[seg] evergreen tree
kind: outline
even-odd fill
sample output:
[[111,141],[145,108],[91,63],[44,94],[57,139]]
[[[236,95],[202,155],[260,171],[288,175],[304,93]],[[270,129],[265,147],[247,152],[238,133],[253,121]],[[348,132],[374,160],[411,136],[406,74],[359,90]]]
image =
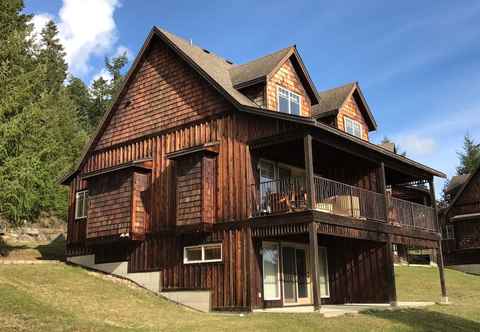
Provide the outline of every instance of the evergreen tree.
[[64,49],[58,37],[58,29],[54,22],[50,20],[42,30],[41,35],[41,43],[38,58],[39,64],[43,66],[43,70],[45,70],[45,77],[44,84],[51,91],[58,91],[65,80],[67,75],[67,65],[65,61],[65,54]]
[[113,101],[120,89],[123,82],[124,77],[121,70],[124,68],[128,61],[126,53],[120,55],[111,59],[105,57],[105,66],[112,79],[108,81],[101,76],[92,83],[91,90],[92,105],[89,115],[90,124],[91,128],[95,128],[102,117],[111,106]]
[[469,134],[467,133],[464,137],[463,151],[457,153],[460,160],[460,166],[457,167],[457,175],[469,174],[475,170],[480,164],[480,144],[477,144]]
[[34,221],[41,211],[51,212],[61,216],[65,216],[67,200],[66,190],[55,182],[73,163],[86,139],[85,131],[81,128],[76,109],[76,103],[63,84],[66,72],[63,49],[58,41],[57,30],[53,23],[48,24],[42,34],[43,45],[39,48],[34,48],[30,37],[32,29],[30,22],[31,16],[23,14],[23,1],[0,1],[0,69],[0,215],[16,225],[22,220]]
[[68,95],[72,100],[75,106],[78,118],[81,123],[82,128],[89,133],[91,129],[89,113],[92,108],[92,101],[89,89],[84,83],[81,79],[71,76],[70,76],[66,87]]

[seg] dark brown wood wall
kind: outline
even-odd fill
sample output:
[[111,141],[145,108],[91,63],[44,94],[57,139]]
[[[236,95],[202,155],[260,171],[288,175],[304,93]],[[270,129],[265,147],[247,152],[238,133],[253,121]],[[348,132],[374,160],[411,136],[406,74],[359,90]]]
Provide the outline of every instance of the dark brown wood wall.
[[340,238],[333,238],[320,236],[319,245],[327,247],[328,255],[328,262],[330,285],[330,299],[322,299],[322,303],[331,304],[354,303],[383,303],[388,302],[387,283],[388,285],[387,274],[386,243],[369,241]]
[[175,161],[176,185],[176,225],[179,226],[195,224],[202,222],[202,156],[197,154],[197,155],[186,157]]
[[452,207],[449,212],[448,218],[452,218],[456,215],[476,213],[480,213],[480,170],[469,183],[465,189]]
[[75,219],[75,202],[76,192],[80,191],[85,190],[87,186],[85,181],[79,179],[77,176],[70,184],[68,209],[67,222],[67,244],[72,246],[82,247],[86,239],[86,219],[82,219],[78,220]]
[[[234,309],[247,308],[249,304],[249,292],[247,271],[249,265],[247,231],[245,227],[238,229],[224,229],[215,231],[208,235],[176,235],[150,236],[133,249],[129,258],[129,272],[162,271],[162,283],[164,290],[187,289],[212,289],[212,308],[217,309]],[[183,246],[222,242],[223,261],[216,263],[192,264],[183,264]]]
[[89,203],[87,223],[87,239],[116,235],[129,232],[132,221],[132,217],[133,183],[132,172],[126,171],[122,171],[117,173],[96,177],[88,181],[89,199]]

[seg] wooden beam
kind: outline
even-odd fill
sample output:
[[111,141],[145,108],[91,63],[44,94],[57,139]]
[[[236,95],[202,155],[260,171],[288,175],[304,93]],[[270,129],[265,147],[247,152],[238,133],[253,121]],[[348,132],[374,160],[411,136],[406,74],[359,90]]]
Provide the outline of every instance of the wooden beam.
[[387,260],[386,271],[387,269],[388,291],[389,301],[392,306],[396,306],[397,304],[397,299],[395,279],[394,266],[393,254],[391,237],[389,235],[386,245],[386,251],[387,255],[386,260]]
[[253,288],[255,284],[255,253],[252,234],[252,229],[248,225],[246,234],[247,236],[247,242],[248,246],[247,253],[247,262],[248,266],[247,270],[248,286],[248,299],[250,310],[253,310],[256,299],[256,293]]
[[[447,303],[448,299],[445,280],[444,271],[444,264],[443,259],[442,244],[440,239],[437,251],[437,264],[439,272],[441,291],[441,303]],[[433,177],[429,178],[429,184],[431,203],[434,210],[434,216],[437,229],[439,233],[441,232],[440,227],[438,220],[438,214],[436,200],[435,195],[435,191]]]
[[312,141],[312,137],[310,133],[309,133],[304,136],[304,144],[305,166],[306,177],[307,199],[307,209],[313,209],[316,203],[315,195],[314,176],[313,164]]
[[313,222],[309,224],[309,245],[310,267],[311,277],[314,309],[319,310],[321,306],[321,298],[319,280],[320,269],[319,268],[318,238],[317,229],[317,223]]

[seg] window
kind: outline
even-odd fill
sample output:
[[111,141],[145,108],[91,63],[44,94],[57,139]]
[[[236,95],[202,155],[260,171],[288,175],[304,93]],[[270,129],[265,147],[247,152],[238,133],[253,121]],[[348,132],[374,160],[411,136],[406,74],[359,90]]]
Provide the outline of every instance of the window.
[[362,125],[357,121],[351,119],[347,117],[344,118],[344,123],[345,131],[350,134],[360,138],[362,138]]
[[454,232],[454,225],[450,224],[448,224],[445,226],[445,230],[444,239],[448,240],[452,240],[455,239]]
[[88,191],[81,191],[76,193],[75,204],[75,218],[78,219],[83,219],[87,217],[88,205]]
[[264,241],[262,251],[263,273],[263,282],[264,300],[280,300],[280,279],[279,248],[278,244],[274,243],[265,243]]
[[278,100],[277,107],[278,111],[281,112],[296,115],[300,115],[300,110],[301,100],[301,96],[288,90],[278,86],[277,91]]
[[214,244],[210,244],[194,246],[184,247],[184,264],[203,263],[214,262],[218,262],[222,261],[222,243],[218,243]]
[[325,247],[320,247],[318,248],[319,252],[319,258],[320,262],[319,267],[320,273],[319,278],[319,282],[321,297],[324,298],[328,298],[330,297],[329,290],[329,282],[328,269],[327,248]]

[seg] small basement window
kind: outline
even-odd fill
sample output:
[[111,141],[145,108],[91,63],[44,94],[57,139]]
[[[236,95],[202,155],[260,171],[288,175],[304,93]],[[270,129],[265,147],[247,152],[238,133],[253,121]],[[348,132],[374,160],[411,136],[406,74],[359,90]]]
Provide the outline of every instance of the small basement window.
[[277,108],[279,112],[281,112],[296,115],[300,115],[300,111],[301,99],[300,95],[279,86],[278,85],[277,93],[278,99]]
[[88,191],[84,190],[86,191],[81,191],[76,193],[75,204],[75,219],[82,219],[87,218],[88,204]]
[[210,244],[194,246],[184,247],[184,264],[204,263],[213,262],[218,262],[222,261],[222,243],[217,243],[215,244]]
[[350,134],[360,138],[362,138],[362,126],[359,122],[354,120],[347,117],[344,118],[344,123],[345,131]]

